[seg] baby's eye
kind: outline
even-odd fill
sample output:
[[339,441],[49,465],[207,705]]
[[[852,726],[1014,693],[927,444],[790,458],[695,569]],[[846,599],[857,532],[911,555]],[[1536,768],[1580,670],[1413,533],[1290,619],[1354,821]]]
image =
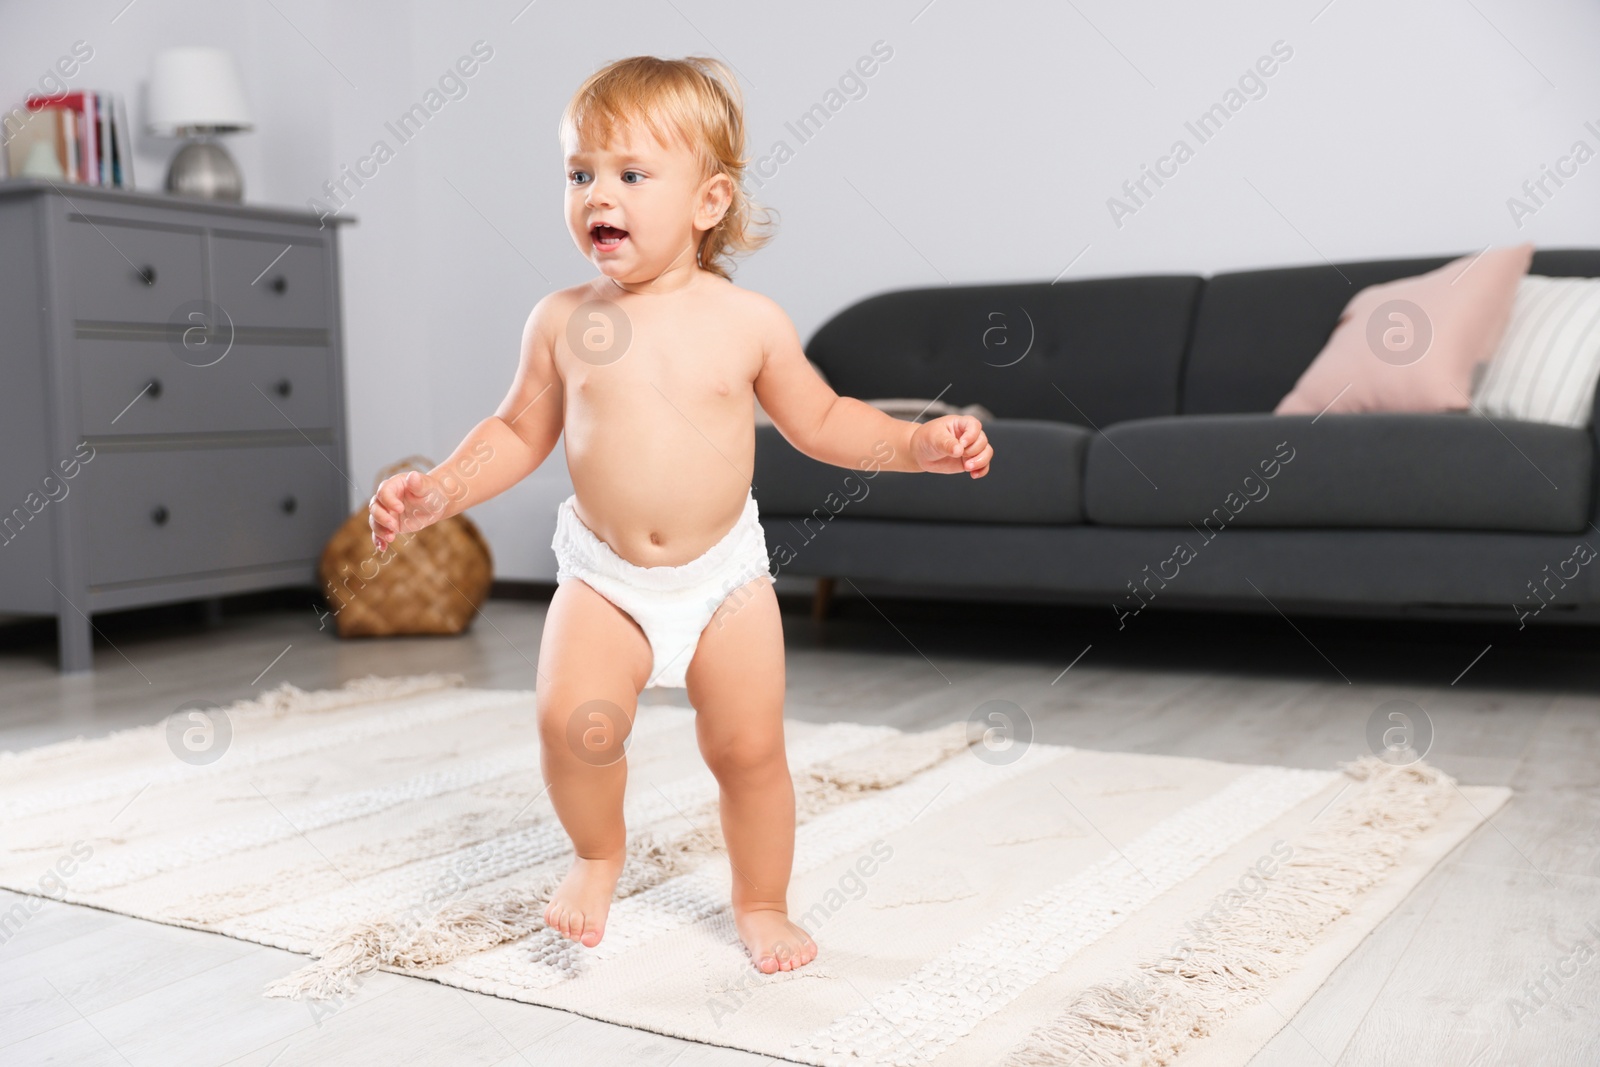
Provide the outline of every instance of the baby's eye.
[[629,170],[631,171],[625,171],[622,176],[625,183],[630,184],[637,184],[637,182],[631,182],[628,180],[630,175],[637,177],[641,180],[644,176],[640,172]]
[[580,185],[588,178],[587,172],[577,171],[571,171],[568,176],[571,184]]

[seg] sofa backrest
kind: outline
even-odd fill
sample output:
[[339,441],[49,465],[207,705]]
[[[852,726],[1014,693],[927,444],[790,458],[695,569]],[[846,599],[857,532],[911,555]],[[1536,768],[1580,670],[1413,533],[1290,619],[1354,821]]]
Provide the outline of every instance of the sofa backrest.
[[1202,279],[1194,276],[1137,276],[1044,283],[1020,283],[901,290],[874,295],[844,309],[821,327],[806,348],[838,393],[866,400],[893,397],[941,398],[957,407],[979,402],[998,417],[1047,419],[1102,426],[1127,419],[1177,414],[1180,373]]
[[[1182,373],[1181,412],[1187,414],[1270,412],[1290,390],[1327,341],[1345,305],[1363,287],[1424,273],[1459,257],[1440,256],[1221,273],[1208,280],[1201,295],[1191,343]],[[1551,276],[1600,276],[1600,249],[1537,250],[1529,273]]]

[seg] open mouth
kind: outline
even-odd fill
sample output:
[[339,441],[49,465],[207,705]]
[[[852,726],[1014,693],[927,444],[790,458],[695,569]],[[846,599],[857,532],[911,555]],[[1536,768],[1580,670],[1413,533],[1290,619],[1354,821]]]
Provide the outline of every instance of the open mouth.
[[617,250],[628,236],[628,232],[608,224],[600,223],[590,227],[591,240],[598,251],[607,252]]

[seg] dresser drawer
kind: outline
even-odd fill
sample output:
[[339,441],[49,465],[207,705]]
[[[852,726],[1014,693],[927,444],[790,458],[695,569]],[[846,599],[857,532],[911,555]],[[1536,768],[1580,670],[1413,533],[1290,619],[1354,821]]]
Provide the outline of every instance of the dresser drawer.
[[65,243],[66,284],[75,318],[81,320],[165,324],[177,317],[180,322],[185,305],[204,298],[202,238],[199,231],[170,230],[122,225],[76,217],[67,220]]
[[331,326],[327,296],[326,246],[320,241],[297,241],[212,234],[212,268],[213,298],[236,325],[291,328],[327,328]]
[[79,408],[83,434],[93,437],[114,435],[326,429],[335,425],[332,354],[325,348],[234,344],[217,362],[200,367],[180,359],[172,347],[182,342],[81,339],[75,341],[79,371]]
[[124,452],[101,449],[82,469],[88,514],[88,573],[90,585],[154,579],[287,562],[316,560],[346,511],[345,482],[325,456],[310,444],[294,446]]

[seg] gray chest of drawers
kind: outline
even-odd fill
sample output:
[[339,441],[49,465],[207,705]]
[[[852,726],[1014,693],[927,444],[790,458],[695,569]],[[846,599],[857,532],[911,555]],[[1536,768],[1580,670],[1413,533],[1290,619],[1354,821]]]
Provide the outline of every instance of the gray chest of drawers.
[[315,566],[325,541],[349,510],[336,229],[305,213],[23,180],[0,185],[0,612],[56,616],[62,670],[91,668],[95,612],[283,586],[315,584]]

